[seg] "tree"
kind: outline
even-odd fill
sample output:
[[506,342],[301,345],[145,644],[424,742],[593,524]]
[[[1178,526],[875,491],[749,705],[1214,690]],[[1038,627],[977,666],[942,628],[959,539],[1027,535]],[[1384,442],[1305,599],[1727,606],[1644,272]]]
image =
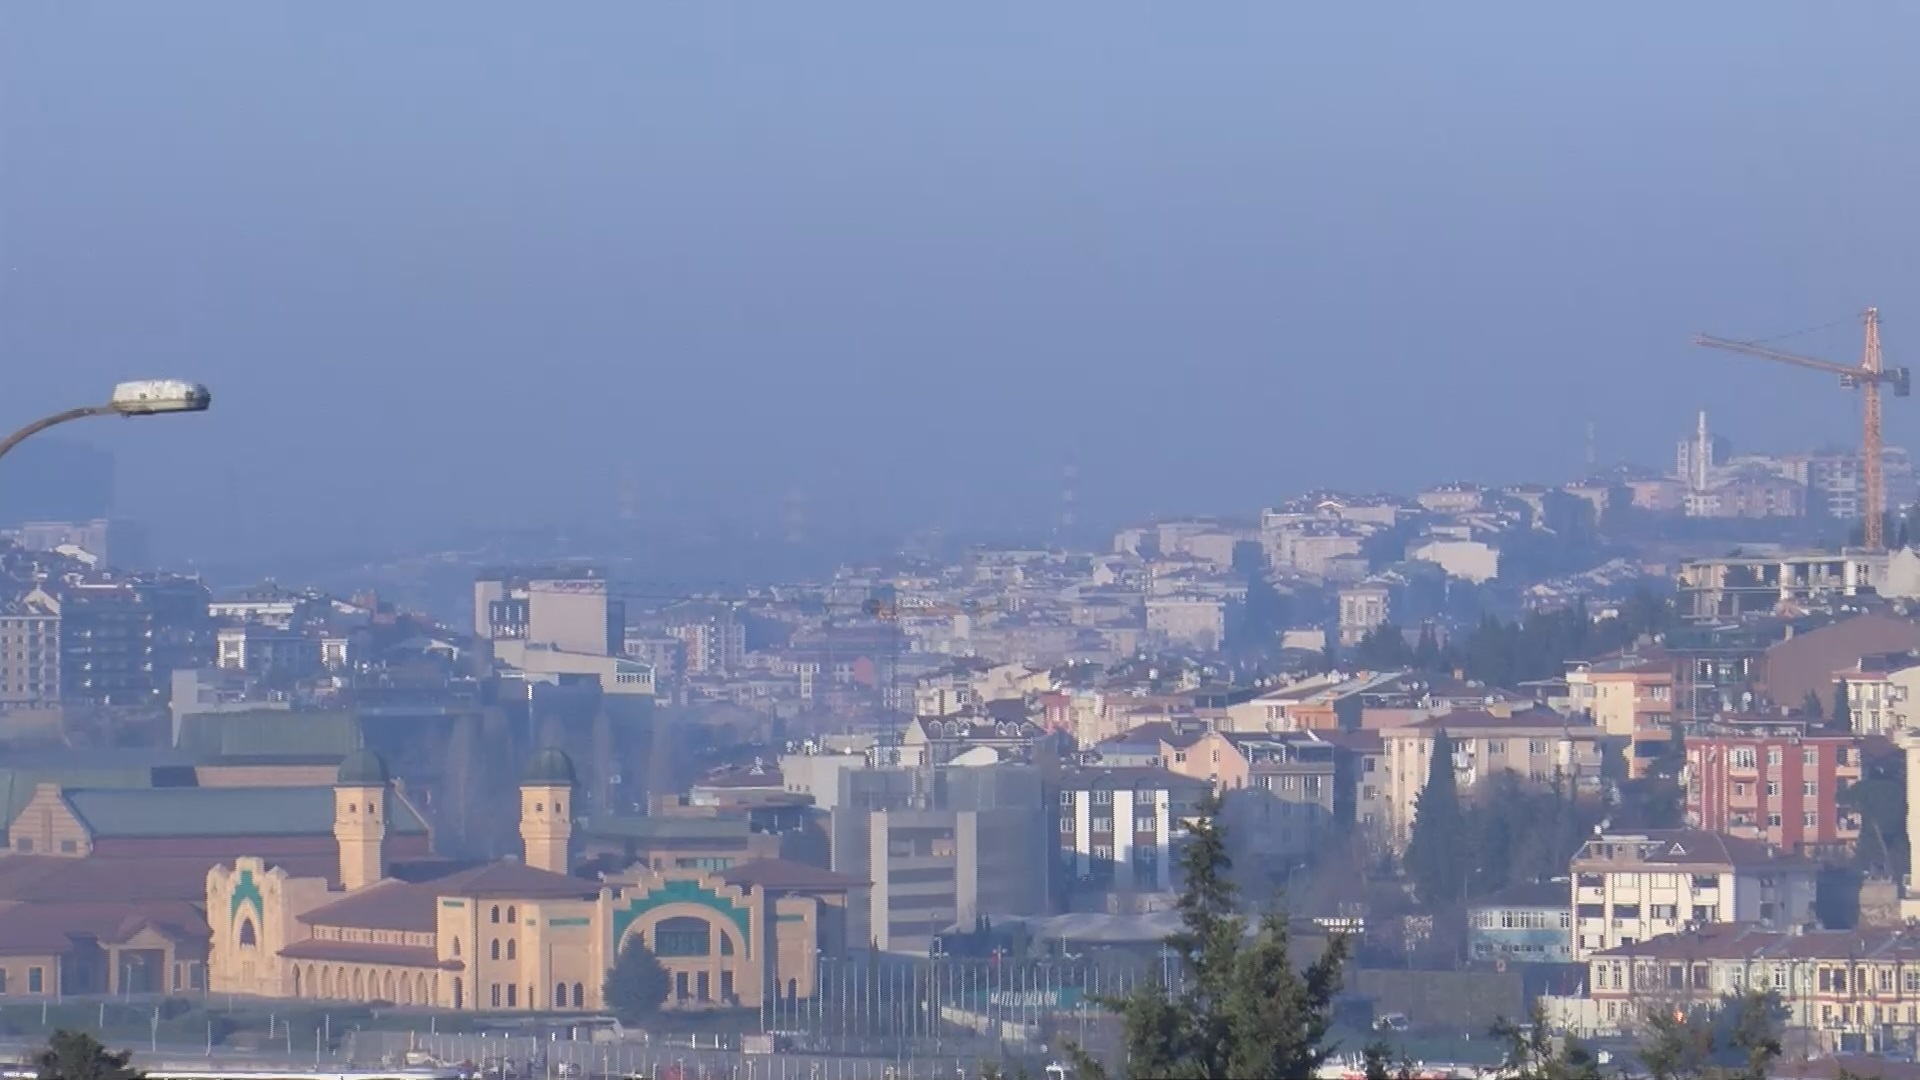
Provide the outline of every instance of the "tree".
[[[1207,1080],[1260,1076],[1312,1076],[1332,1054],[1326,1041],[1349,944],[1342,936],[1331,939],[1322,955],[1300,972],[1292,962],[1288,921],[1280,911],[1265,912],[1250,936],[1248,919],[1235,913],[1238,898],[1219,814],[1220,798],[1210,795],[1199,807],[1180,859],[1185,885],[1178,904],[1181,927],[1164,942],[1178,960],[1183,978],[1177,988],[1148,983],[1126,997],[1098,1002],[1118,1013],[1124,1038],[1126,1070],[1132,1077]],[[1108,1071],[1078,1046],[1070,1046],[1078,1076],[1105,1079]]]
[[36,1057],[38,1080],[139,1080],[144,1075],[130,1066],[131,1051],[111,1052],[90,1034],[80,1031],[58,1030],[51,1037],[46,1046]]
[[604,1000],[622,1021],[635,1022],[648,1018],[657,1012],[669,993],[671,982],[670,975],[638,934],[630,934],[621,948],[614,967],[608,972],[603,989]]
[[1836,731],[1851,731],[1851,723],[1849,693],[1849,684],[1844,678],[1835,683],[1833,707],[1830,712],[1828,720],[1828,727]]
[[1415,653],[1408,647],[1403,630],[1389,621],[1369,630],[1356,646],[1353,653],[1353,661],[1360,668],[1372,671],[1392,671],[1411,667]]
[[1602,1075],[1597,1055],[1577,1041],[1569,1038],[1557,1049],[1548,1035],[1544,1008],[1535,1002],[1529,1026],[1522,1028],[1501,1017],[1493,1026],[1490,1035],[1505,1044],[1501,1074],[1514,1080],[1600,1080]]
[[1824,719],[1824,705],[1816,691],[1809,689],[1806,694],[1802,704],[1802,712],[1816,720]]
[[1421,902],[1431,906],[1459,901],[1468,871],[1467,825],[1457,789],[1453,759],[1453,742],[1443,729],[1435,734],[1428,778],[1416,801],[1415,818],[1404,860],[1405,869],[1412,879]]
[[1776,992],[1749,991],[1741,996],[1725,995],[1717,1005],[1675,1015],[1656,1008],[1648,1016],[1648,1037],[1638,1053],[1652,1080],[1676,1080],[1699,1077],[1709,1080],[1766,1080],[1770,1066],[1783,1052],[1780,1038],[1787,1012]]

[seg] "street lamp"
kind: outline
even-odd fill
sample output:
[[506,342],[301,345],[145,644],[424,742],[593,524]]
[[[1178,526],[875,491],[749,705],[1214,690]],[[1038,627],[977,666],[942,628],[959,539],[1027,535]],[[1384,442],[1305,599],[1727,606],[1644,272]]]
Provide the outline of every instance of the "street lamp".
[[210,407],[211,395],[202,384],[178,380],[141,380],[117,384],[106,403],[71,409],[45,417],[27,425],[0,442],[0,459],[26,439],[56,425],[88,417],[112,415],[131,417],[206,411]]

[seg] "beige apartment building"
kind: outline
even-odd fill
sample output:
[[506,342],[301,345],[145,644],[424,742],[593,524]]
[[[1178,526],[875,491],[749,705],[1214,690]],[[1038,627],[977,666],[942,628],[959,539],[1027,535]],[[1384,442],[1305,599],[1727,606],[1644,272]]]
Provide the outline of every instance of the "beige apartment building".
[[1675,685],[1673,660],[1663,654],[1631,654],[1569,663],[1566,678],[1570,708],[1576,713],[1585,713],[1604,734],[1627,746],[1630,775],[1639,778],[1671,743]]
[[0,608],[0,705],[37,704],[57,702],[60,696],[60,618],[57,605],[37,589],[17,601]]
[[1417,800],[1429,777],[1434,744],[1442,730],[1452,740],[1455,776],[1460,792],[1470,792],[1480,781],[1509,770],[1523,780],[1546,785],[1557,777],[1579,788],[1600,782],[1603,758],[1603,733],[1594,725],[1579,723],[1550,710],[1536,709],[1502,716],[1478,710],[1456,710],[1400,727],[1381,730],[1391,793],[1386,807],[1391,819],[1385,824],[1395,852],[1403,851],[1410,836]]

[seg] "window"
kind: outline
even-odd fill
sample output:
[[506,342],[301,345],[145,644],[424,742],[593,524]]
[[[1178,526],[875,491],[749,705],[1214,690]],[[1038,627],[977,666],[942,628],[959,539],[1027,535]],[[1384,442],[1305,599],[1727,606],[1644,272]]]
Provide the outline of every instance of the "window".
[[1767,797],[1772,798],[1778,797],[1780,793],[1780,786],[1778,782],[1772,781],[1768,781],[1765,786]]
[[1529,740],[1528,745],[1528,752],[1530,756],[1538,756],[1547,753],[1549,748],[1547,740]]
[[1091,826],[1091,830],[1095,832],[1106,833],[1110,834],[1113,830],[1113,822],[1111,817],[1097,817],[1092,819]]
[[685,916],[663,919],[654,930],[653,951],[657,957],[702,957],[711,955],[711,927],[705,920]]
[[31,853],[33,850],[33,844],[31,839],[25,838],[17,840],[15,846],[17,851],[24,853]]
[[1074,804],[1075,800],[1075,793],[1071,791],[1062,791],[1060,794],[1060,803],[1064,806],[1070,806]]
[[496,1008],[501,1007],[501,988],[500,984],[491,984],[490,991],[491,1007]]
[[1817,812],[1807,812],[1802,815],[1804,828],[1816,828],[1818,823]]
[[1776,767],[1781,764],[1782,756],[1781,751],[1779,747],[1770,747],[1767,753],[1767,762],[1770,767]]
[[[577,1009],[584,1008],[584,988],[582,983],[575,982],[572,988],[572,1006]],[[730,977],[727,975],[723,975],[723,978]]]
[[517,948],[515,939],[508,939],[506,943],[506,960],[514,960],[517,958]]
[[490,916],[490,922],[496,924],[501,923],[501,909],[497,904],[491,907]]
[[461,943],[459,937],[453,937],[451,944],[451,956],[457,958],[461,956]]
[[1731,767],[1738,769],[1756,769],[1756,757],[1753,747],[1739,747],[1732,750],[1730,754]]
[[1817,796],[1818,790],[1818,786],[1817,782],[1808,781],[1803,783],[1803,796]]
[[44,969],[36,966],[28,968],[28,994],[39,994],[44,993]]
[[501,957],[501,943],[499,939],[494,939],[490,945],[490,959],[498,961]]
[[1782,826],[1782,816],[1778,813],[1770,813],[1768,816],[1768,828],[1778,828]]
[[72,854],[77,852],[77,841],[70,839],[64,839],[59,842],[60,852],[67,854]]
[[1074,823],[1073,819],[1066,817],[1061,817],[1059,823],[1059,831],[1063,834],[1071,834],[1074,830]]
[[506,910],[506,922],[512,924],[517,922],[517,909],[513,906],[508,906]]
[[1803,750],[1802,757],[1803,765],[1810,766],[1816,766],[1818,763],[1818,750],[1809,748]]
[[510,984],[506,986],[506,1006],[510,1008],[516,1007],[517,1003],[517,984]]

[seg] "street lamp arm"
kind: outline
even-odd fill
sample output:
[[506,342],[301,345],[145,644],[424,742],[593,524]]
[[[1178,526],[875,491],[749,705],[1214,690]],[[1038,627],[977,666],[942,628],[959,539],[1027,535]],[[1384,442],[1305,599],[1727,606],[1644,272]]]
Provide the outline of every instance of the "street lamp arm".
[[95,405],[71,409],[45,417],[27,425],[0,442],[0,459],[24,440],[57,425],[89,417],[115,414],[116,410],[108,405]]

